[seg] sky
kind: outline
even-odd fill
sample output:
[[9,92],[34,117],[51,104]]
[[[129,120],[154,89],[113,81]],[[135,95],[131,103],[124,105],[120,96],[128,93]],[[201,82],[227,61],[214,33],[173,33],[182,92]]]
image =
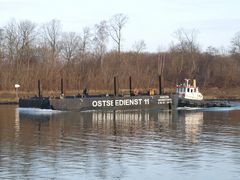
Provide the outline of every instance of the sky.
[[175,41],[174,32],[178,29],[182,28],[189,32],[193,29],[198,31],[197,41],[198,41],[202,50],[204,50],[209,46],[213,46],[217,48],[229,48],[231,40],[236,32],[240,31],[240,0],[117,0],[31,0],[0,0],[0,27],[5,26],[12,18],[18,21],[25,20],[29,20],[35,23],[40,24],[46,23],[54,19],[60,20],[63,31],[71,31],[81,33],[84,27],[92,27],[103,20],[109,20],[114,14],[123,13],[129,18],[123,30],[123,43],[122,45],[124,50],[131,50],[134,43],[143,39],[146,44],[146,51],[154,52],[167,50],[170,44]]

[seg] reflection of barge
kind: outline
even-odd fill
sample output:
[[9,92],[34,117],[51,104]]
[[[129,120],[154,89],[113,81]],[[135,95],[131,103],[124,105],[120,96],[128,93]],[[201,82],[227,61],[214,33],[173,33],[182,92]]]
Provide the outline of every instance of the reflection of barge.
[[39,93],[39,97],[25,98],[19,98],[19,107],[39,108],[43,109],[66,110],[75,111],[94,110],[98,110],[131,109],[150,109],[167,110],[172,109],[172,98],[167,95],[162,95],[161,76],[159,76],[159,94],[157,95],[152,91],[150,91],[146,94],[137,94],[132,91],[131,84],[131,76],[129,79],[129,85],[130,87],[129,94],[125,95],[118,95],[116,85],[116,78],[114,78],[114,95],[100,95],[92,96],[88,95],[86,89],[82,95],[74,96],[69,96],[65,97],[63,94],[63,81],[61,81],[61,96],[56,98],[47,98],[41,97],[40,88],[40,80],[38,84]]

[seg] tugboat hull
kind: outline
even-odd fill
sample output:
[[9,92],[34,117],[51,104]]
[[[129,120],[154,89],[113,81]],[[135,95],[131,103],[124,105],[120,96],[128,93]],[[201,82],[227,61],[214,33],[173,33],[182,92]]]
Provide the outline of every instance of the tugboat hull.
[[179,98],[178,103],[178,107],[202,107],[206,108],[213,107],[231,107],[230,103],[226,101],[218,101],[202,100],[195,100],[183,99]]

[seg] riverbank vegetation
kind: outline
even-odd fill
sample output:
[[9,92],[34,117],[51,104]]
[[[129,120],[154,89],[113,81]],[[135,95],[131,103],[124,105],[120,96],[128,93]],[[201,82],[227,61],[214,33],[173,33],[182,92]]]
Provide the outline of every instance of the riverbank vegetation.
[[[158,88],[158,75],[162,75],[164,82],[164,87],[170,91],[174,91],[175,84],[181,82],[186,78],[196,79],[199,87],[204,91],[204,95],[208,95],[214,97],[223,97],[240,98],[240,77],[240,32],[233,35],[230,49],[226,50],[209,47],[205,50],[201,50],[197,40],[198,31],[194,30],[177,29],[174,33],[175,41],[170,45],[168,51],[151,53],[145,51],[146,45],[144,41],[140,40],[133,45],[133,49],[128,51],[122,51],[122,29],[126,28],[128,18],[122,14],[117,14],[108,21],[103,21],[91,28],[87,27],[83,28],[82,33],[68,32],[62,32],[61,27],[61,22],[54,20],[42,25],[38,25],[27,20],[18,22],[13,20],[4,26],[0,28],[0,90],[6,97],[6,92],[13,91],[14,95],[14,84],[20,84],[19,93],[23,92],[28,93],[37,94],[37,81],[41,79],[42,89],[50,95],[53,92],[59,92],[60,86],[60,79],[63,78],[65,91],[81,93],[84,88],[90,89],[94,92],[112,92],[113,86],[113,77],[118,76],[118,85],[120,89],[128,89],[128,84],[129,76],[132,76],[132,84],[133,88],[144,90],[151,88]],[[113,47],[109,47],[111,43]],[[228,93],[230,90],[232,94]]]

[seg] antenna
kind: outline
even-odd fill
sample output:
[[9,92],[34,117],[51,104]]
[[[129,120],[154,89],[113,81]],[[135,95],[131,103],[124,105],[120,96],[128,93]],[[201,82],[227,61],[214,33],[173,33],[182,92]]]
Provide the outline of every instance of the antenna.
[[190,85],[188,83],[190,79],[185,79],[186,83],[186,86]]

